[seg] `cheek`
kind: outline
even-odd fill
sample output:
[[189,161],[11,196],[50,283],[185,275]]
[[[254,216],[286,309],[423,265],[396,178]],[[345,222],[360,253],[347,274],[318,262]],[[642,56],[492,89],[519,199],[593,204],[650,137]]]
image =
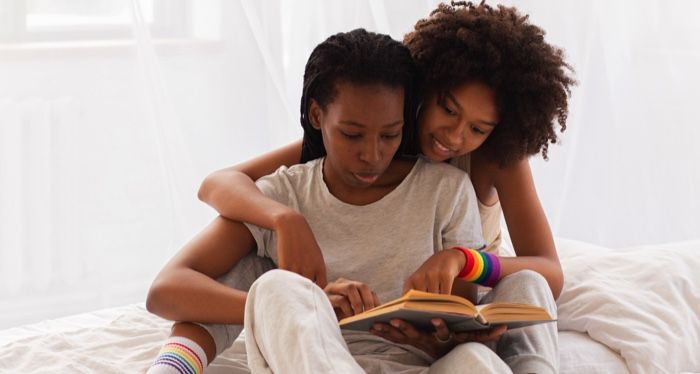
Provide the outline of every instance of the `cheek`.
[[466,145],[466,148],[464,153],[468,153],[475,150],[480,147],[485,142],[488,137],[482,136],[473,136],[469,138],[469,140]]

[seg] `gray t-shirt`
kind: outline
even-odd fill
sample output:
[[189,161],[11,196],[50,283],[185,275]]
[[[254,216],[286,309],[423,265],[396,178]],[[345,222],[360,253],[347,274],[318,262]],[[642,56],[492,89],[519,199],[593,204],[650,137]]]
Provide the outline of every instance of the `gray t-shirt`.
[[[404,281],[426,260],[437,251],[455,246],[463,246],[479,249],[484,246],[475,192],[467,174],[447,163],[431,163],[419,158],[406,178],[396,188],[381,199],[368,205],[358,206],[342,202],[330,193],[323,179],[322,168],[324,159],[317,159],[304,164],[282,167],[272,174],[259,179],[256,184],[265,195],[298,211],[306,218],[323,253],[327,268],[329,282],[341,277],[365,283],[377,293],[381,303],[401,296]],[[277,263],[276,236],[273,231],[247,224],[256,242],[258,255],[268,257]]]

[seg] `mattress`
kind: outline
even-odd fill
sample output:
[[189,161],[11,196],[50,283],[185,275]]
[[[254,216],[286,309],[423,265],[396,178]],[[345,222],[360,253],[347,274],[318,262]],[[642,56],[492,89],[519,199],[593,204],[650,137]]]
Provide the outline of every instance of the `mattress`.
[[[558,301],[560,373],[667,373],[700,372],[700,291],[700,241],[613,250],[575,241],[558,240],[557,245],[565,276],[564,288]],[[149,313],[141,302],[13,328],[0,331],[0,373],[110,373],[145,372],[169,334],[171,323]],[[209,374],[230,372],[240,368],[234,359],[241,355],[241,347],[235,346],[221,354],[204,372]]]
[[[147,312],[143,304],[139,303],[82,314],[0,331],[0,371],[22,373],[108,373],[145,372],[158,352],[161,344],[167,337],[171,323]],[[593,340],[584,333],[564,331],[559,334],[561,373],[628,373],[623,359],[607,347]],[[228,372],[237,366],[235,358],[240,355],[233,346],[215,360],[205,372],[209,374]]]

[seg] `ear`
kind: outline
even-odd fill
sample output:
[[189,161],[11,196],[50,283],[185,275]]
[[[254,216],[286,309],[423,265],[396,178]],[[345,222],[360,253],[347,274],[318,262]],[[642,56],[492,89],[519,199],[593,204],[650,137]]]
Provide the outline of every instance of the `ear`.
[[308,113],[309,121],[313,128],[320,131],[321,129],[321,124],[323,116],[323,110],[316,100],[312,99],[311,98]]

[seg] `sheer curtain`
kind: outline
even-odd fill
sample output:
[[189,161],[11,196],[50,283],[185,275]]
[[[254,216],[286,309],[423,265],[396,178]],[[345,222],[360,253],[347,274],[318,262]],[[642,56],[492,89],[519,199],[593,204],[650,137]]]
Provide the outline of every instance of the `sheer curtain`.
[[[312,48],[330,34],[359,27],[390,34],[399,41],[418,19],[427,15],[437,2],[373,1],[213,1],[103,0],[83,3],[7,0],[0,7],[0,241],[0,328],[98,308],[142,301],[153,277],[184,242],[215,216],[212,210],[196,200],[197,186],[208,172],[246,159],[299,138],[298,109],[304,63]],[[691,0],[668,3],[649,0],[630,3],[621,1],[562,2],[510,1],[547,30],[547,40],[565,49],[580,82],[571,101],[569,124],[560,145],[550,147],[550,162],[535,158],[532,163],[539,194],[556,235],[614,247],[700,238],[700,165],[700,125],[694,111],[700,96],[694,91],[700,84],[700,26],[693,18],[700,10],[700,4]]]

